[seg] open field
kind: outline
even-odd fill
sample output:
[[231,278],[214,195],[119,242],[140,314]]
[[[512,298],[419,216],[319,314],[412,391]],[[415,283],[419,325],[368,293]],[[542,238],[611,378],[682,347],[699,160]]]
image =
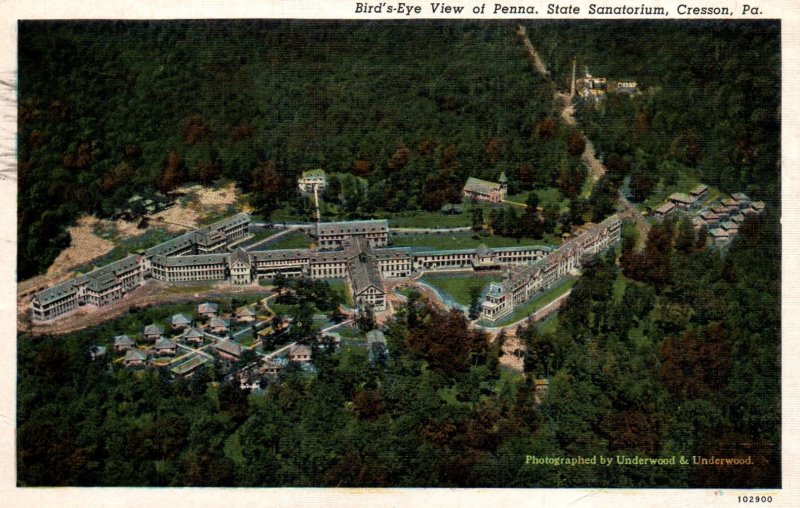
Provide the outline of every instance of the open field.
[[560,210],[567,210],[569,200],[563,197],[558,189],[554,187],[548,187],[543,189],[535,189],[532,191],[521,192],[507,197],[507,201],[525,203],[526,200],[530,192],[534,192],[537,196],[539,200],[539,207],[547,207],[548,205],[557,204]]

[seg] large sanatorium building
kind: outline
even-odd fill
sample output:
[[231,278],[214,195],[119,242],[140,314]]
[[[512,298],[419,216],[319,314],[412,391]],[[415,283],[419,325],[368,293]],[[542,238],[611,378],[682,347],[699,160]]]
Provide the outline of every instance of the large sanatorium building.
[[355,303],[361,308],[370,306],[377,310],[386,309],[386,293],[382,279],[407,277],[416,272],[467,269],[498,269],[505,265],[519,265],[506,280],[491,287],[482,305],[482,318],[492,320],[498,319],[579,264],[582,255],[595,254],[619,239],[619,219],[613,218],[590,228],[586,232],[555,250],[545,246],[530,246],[420,251],[405,247],[389,248],[389,228],[386,220],[373,220],[321,223],[306,227],[306,232],[316,240],[317,249],[251,250],[229,247],[233,243],[247,237],[251,217],[241,213],[201,229],[184,234],[151,248],[39,292],[32,297],[32,316],[35,321],[51,320],[84,305],[103,306],[116,301],[149,278],[171,283],[202,281],[228,281],[233,284],[247,284],[274,277],[280,273],[288,277],[343,278],[350,284]]

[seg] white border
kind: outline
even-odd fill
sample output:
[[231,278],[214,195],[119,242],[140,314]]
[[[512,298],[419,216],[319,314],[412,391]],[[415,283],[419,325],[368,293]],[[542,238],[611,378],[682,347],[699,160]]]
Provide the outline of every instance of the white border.
[[[0,506],[120,507],[166,505],[198,508],[233,505],[246,506],[325,506],[376,507],[429,505],[470,507],[509,506],[615,505],[621,503],[644,503],[650,506],[736,505],[736,495],[755,491],[680,489],[665,490],[607,489],[224,489],[198,488],[16,488],[15,442],[16,336],[15,326],[16,298],[15,275],[16,253],[16,180],[0,180],[0,305],[4,318],[1,322],[0,359],[2,382],[0,389]],[[783,420],[783,488],[761,491],[773,495],[773,506],[800,505],[796,495],[799,476],[798,403],[797,341],[800,322],[797,296],[800,255],[798,232],[800,225],[800,174],[797,169],[800,158],[800,94],[794,77],[800,66],[800,2],[793,0],[755,0],[746,2],[765,11],[761,18],[782,18],[782,238]],[[0,2],[0,10],[4,11],[0,25],[0,80],[16,82],[16,36],[18,19],[97,19],[292,18],[413,19],[405,16],[355,15],[355,1],[325,0],[209,0],[160,2],[156,0],[140,0],[135,3],[118,0],[46,0],[38,2],[13,0]],[[539,11],[539,17],[508,15],[508,19],[568,19],[591,18],[586,14],[589,4],[665,6],[673,19],[698,19],[674,16],[678,4],[700,5],[697,1],[625,0],[583,0],[551,2],[581,6],[581,16],[545,16],[547,0],[511,0],[498,2],[510,5],[535,5]],[[9,101],[9,89],[0,86],[0,168],[15,165],[16,105]],[[430,2],[411,0],[404,3],[423,6],[423,14],[415,18],[472,18],[471,7],[485,2],[456,0],[445,3],[466,6],[463,16],[430,15]],[[747,18],[738,13],[745,2],[710,0],[701,5],[730,7],[737,13],[726,19]],[[503,16],[482,16],[486,19],[503,19]],[[498,0],[486,2],[488,10]],[[622,19],[626,16],[604,16]]]

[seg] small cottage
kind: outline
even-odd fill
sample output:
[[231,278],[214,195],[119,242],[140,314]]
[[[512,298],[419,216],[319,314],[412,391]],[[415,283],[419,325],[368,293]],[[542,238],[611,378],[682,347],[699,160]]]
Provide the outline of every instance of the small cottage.
[[238,361],[241,357],[242,353],[242,349],[241,345],[233,341],[227,340],[218,340],[213,346],[218,355],[222,358],[232,361]]
[[202,344],[204,337],[204,333],[196,328],[188,328],[184,331],[183,338],[187,343]]
[[165,338],[159,338],[156,342],[153,348],[156,355],[163,356],[174,356],[176,352],[177,348],[176,343],[169,339]]
[[119,335],[114,337],[114,347],[117,352],[123,352],[129,350],[135,346],[135,342],[127,335]]
[[191,318],[183,314],[174,314],[171,319],[172,330],[176,331],[183,330],[188,327],[191,326],[192,322]]
[[238,322],[246,323],[255,321],[256,315],[255,311],[250,307],[242,307],[236,310],[236,318]]
[[133,367],[142,366],[146,363],[147,359],[146,353],[140,350],[136,349],[129,349],[126,354],[123,360],[123,364],[127,367]]
[[204,302],[198,306],[198,314],[205,318],[209,318],[216,317],[219,313],[219,305],[215,303],[208,302]]
[[311,361],[311,350],[308,346],[304,345],[299,345],[294,347],[289,351],[288,355],[288,359],[293,362],[307,363]]
[[217,317],[212,317],[209,323],[209,327],[211,332],[217,334],[224,334],[228,332],[230,328],[230,321],[228,320]]
[[145,340],[153,342],[162,337],[164,330],[163,328],[155,324],[151,324],[146,326],[143,331],[143,336]]

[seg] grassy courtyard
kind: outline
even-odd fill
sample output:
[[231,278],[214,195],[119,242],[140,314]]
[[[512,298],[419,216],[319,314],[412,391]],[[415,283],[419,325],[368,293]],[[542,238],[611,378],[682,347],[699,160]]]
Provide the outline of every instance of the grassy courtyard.
[[308,248],[310,243],[311,243],[308,237],[301,231],[295,231],[279,238],[274,241],[262,244],[258,246],[258,250],[298,249]]
[[470,295],[474,291],[480,293],[488,284],[502,280],[500,275],[485,274],[485,275],[471,273],[469,274],[447,274],[427,275],[422,278],[422,282],[426,283],[434,287],[439,291],[447,295],[461,305],[468,306],[472,303]]

